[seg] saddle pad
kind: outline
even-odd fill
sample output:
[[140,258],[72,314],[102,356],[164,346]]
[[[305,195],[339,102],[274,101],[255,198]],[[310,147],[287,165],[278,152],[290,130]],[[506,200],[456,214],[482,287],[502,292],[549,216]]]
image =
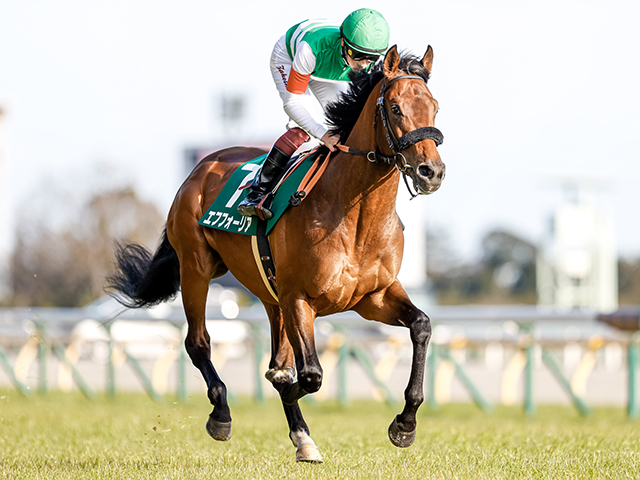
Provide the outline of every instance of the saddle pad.
[[[249,188],[241,189],[239,188],[251,183],[267,157],[267,153],[239,166],[229,179],[216,199],[202,217],[198,223],[206,227],[252,236],[256,236],[257,217],[245,217],[237,212],[237,206],[246,196],[250,190]],[[315,155],[311,154],[299,158],[293,165],[300,162],[299,166],[280,184],[276,192],[270,209],[273,213],[273,217],[267,221],[266,233],[268,234],[289,205],[291,197],[297,190],[302,180],[314,163]]]

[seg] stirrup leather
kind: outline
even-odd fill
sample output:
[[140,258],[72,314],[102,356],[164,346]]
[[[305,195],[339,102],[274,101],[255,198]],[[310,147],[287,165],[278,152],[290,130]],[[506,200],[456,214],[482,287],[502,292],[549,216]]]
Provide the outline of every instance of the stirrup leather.
[[[257,205],[255,206],[256,214],[260,220],[268,220],[272,218],[273,214],[271,210],[264,204],[269,199],[270,194],[265,194],[261,199]],[[268,202],[269,204],[272,202]]]

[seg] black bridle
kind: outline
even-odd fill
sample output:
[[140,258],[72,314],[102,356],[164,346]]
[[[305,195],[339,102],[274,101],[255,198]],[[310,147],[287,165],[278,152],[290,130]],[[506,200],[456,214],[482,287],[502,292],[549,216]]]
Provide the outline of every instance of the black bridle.
[[[387,84],[383,82],[380,96],[376,103],[376,107],[381,117],[389,146],[395,156],[401,155],[401,152],[407,149],[411,146],[425,139],[432,139],[437,146],[443,143],[443,135],[436,127],[421,127],[410,132],[398,139],[391,128],[388,113],[384,101],[384,96],[392,84],[401,79],[418,79],[424,82],[425,81],[422,77],[415,75],[402,75],[393,79]],[[376,126],[376,121],[374,118],[374,130]]]
[[412,193],[406,178],[407,170],[413,169],[407,162],[402,152],[410,147],[423,140],[430,139],[434,141],[436,147],[443,143],[443,135],[440,130],[434,127],[420,127],[405,134],[398,139],[391,128],[389,117],[384,101],[385,94],[393,83],[401,79],[418,79],[426,83],[423,77],[415,75],[402,75],[393,79],[387,83],[383,81],[380,95],[376,103],[376,114],[374,118],[374,131],[376,130],[378,113],[380,115],[390,149],[393,153],[393,156],[387,156],[382,154],[376,145],[376,150],[368,152],[348,147],[347,153],[364,156],[371,162],[376,163],[383,163],[395,166],[403,175],[404,180],[413,199],[417,194]]

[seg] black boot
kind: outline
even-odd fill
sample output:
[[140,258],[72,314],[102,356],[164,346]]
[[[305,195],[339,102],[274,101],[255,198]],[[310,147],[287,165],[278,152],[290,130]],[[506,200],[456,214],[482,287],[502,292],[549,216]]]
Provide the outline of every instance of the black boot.
[[[284,154],[278,147],[273,146],[264,163],[261,170],[254,180],[251,186],[251,190],[243,201],[237,206],[237,212],[245,216],[254,216],[258,215],[257,208],[264,196],[272,190],[276,180],[292,156]],[[261,209],[266,220],[271,219],[273,215],[271,211],[263,206]]]

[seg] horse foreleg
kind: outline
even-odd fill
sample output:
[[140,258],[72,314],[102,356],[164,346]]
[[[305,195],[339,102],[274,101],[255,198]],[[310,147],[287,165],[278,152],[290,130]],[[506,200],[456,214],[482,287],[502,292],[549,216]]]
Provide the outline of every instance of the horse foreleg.
[[218,375],[211,361],[211,352],[210,337],[206,329],[205,319],[206,301],[209,283],[209,277],[205,275],[198,275],[198,267],[181,263],[181,285],[184,308],[188,323],[188,330],[185,341],[186,350],[194,365],[201,373],[207,385],[207,395],[214,408],[206,425],[207,432],[216,440],[223,441],[229,440],[232,435],[230,410],[227,401],[227,388]]
[[286,384],[280,392],[283,402],[290,405],[296,402],[305,395],[317,392],[321,388],[323,372],[317,354],[315,346],[314,327],[315,313],[306,301],[300,298],[289,301],[281,298],[280,306],[282,310],[283,322],[288,339],[294,351],[297,374],[297,382]]
[[[265,305],[271,325],[272,353],[269,369],[265,376],[272,384],[276,390],[280,393],[290,385],[294,383],[295,373],[293,366],[294,357],[293,350],[285,332],[279,307],[274,305]],[[322,458],[315,442],[311,439],[309,429],[302,415],[298,402],[289,405],[282,402],[289,429],[289,436],[296,449],[296,461],[315,463],[322,463]]]
[[413,305],[400,283],[397,281],[385,291],[374,293],[363,298],[353,309],[366,319],[379,321],[390,325],[403,326],[409,328],[413,349],[411,371],[409,381],[405,391],[405,406],[402,412],[396,416],[389,428],[389,437],[392,443],[399,447],[408,447],[413,444],[416,434],[416,414],[419,407],[424,402],[424,392],[423,388],[427,349],[431,334],[431,323],[429,317],[423,312]]
[[[282,402],[289,429],[289,437],[296,448],[296,461],[314,463],[322,463],[322,457],[315,443],[311,437],[309,429],[304,419],[298,403],[288,404],[283,401]],[[293,369],[289,367],[284,369],[270,369],[265,376],[269,379],[276,390],[281,393],[285,387],[293,384],[294,378]]]

